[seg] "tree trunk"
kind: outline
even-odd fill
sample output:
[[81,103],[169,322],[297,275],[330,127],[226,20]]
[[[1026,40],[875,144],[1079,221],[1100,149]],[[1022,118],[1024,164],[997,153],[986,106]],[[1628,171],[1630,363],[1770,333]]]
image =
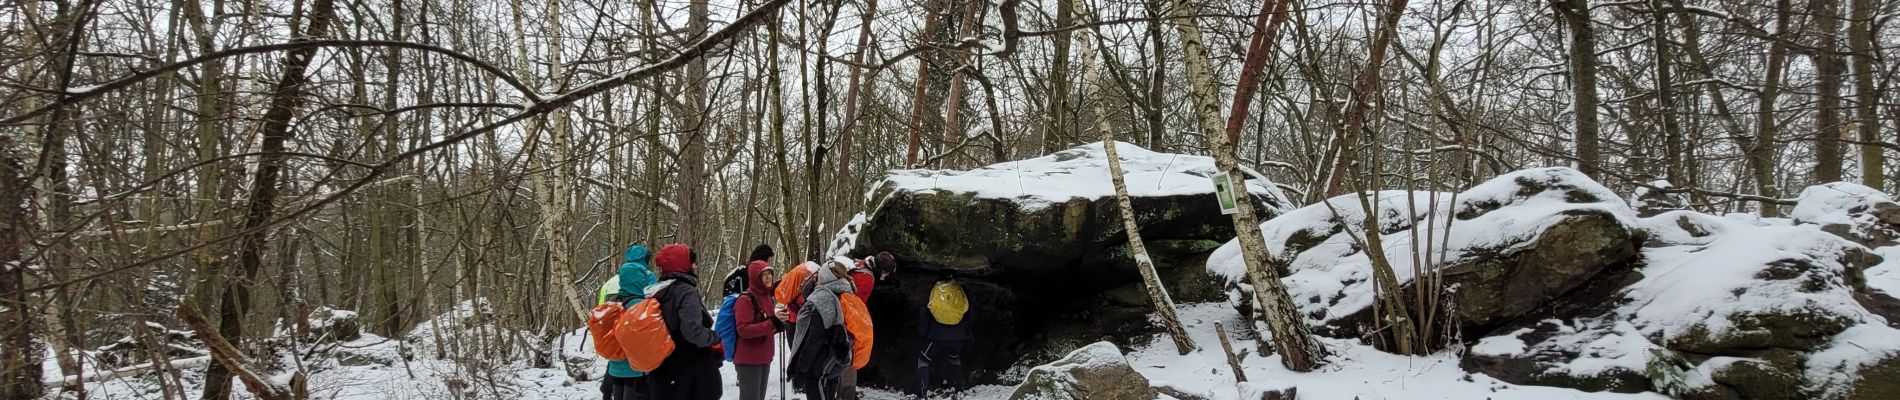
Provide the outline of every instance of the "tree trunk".
[[[1173,302],[1157,273],[1142,238],[1140,228],[1128,191],[1123,169],[1119,157],[1113,128],[1108,117],[1108,110],[1104,105],[1107,100],[1103,93],[1107,85],[1098,74],[1097,67],[1089,50],[1087,37],[1080,39],[1082,44],[1084,76],[1083,82],[1096,84],[1096,88],[1089,92],[1095,105],[1096,128],[1103,141],[1124,232],[1128,238],[1131,255],[1135,260],[1150,302],[1161,319],[1162,327],[1170,336],[1180,355],[1188,354],[1198,348],[1181,323]],[[1106,50],[1102,56],[1108,57]]]
[[1164,140],[1165,121],[1162,111],[1166,104],[1164,90],[1167,73],[1166,50],[1161,19],[1165,0],[1149,0],[1145,7],[1147,16],[1154,21],[1148,22],[1146,30],[1152,52],[1151,77],[1148,87],[1148,100],[1150,104],[1144,109],[1149,138],[1148,146],[1152,150],[1160,152],[1169,152]]
[[774,170],[780,191],[778,202],[780,207],[780,217],[778,222],[781,250],[792,258],[804,254],[800,250],[794,215],[795,208],[792,203],[794,184],[789,167],[789,161],[786,157],[784,96],[782,90],[778,45],[782,32],[779,22],[775,17],[770,29],[771,40],[768,41],[768,84],[771,94],[771,139],[775,150],[774,155],[776,159]]
[[0,352],[0,399],[35,399],[43,395],[41,358],[38,319],[35,315],[34,297],[28,294],[26,283],[28,266],[22,265],[33,225],[26,206],[34,196],[29,173],[21,156],[27,153],[13,135],[0,135],[0,194],[6,197],[0,201],[0,291],[5,297],[0,299],[0,326],[10,327],[5,333],[5,352]]
[[[959,117],[965,91],[966,68],[974,68],[966,65],[969,51],[960,49],[956,51],[954,59],[958,69],[951,72],[950,86],[943,108],[944,122],[942,135],[944,152],[934,158],[941,161],[941,168],[957,168],[956,154],[965,136]],[[957,40],[971,36],[978,21],[983,2],[969,1],[966,5]]]
[[1885,190],[1885,156],[1882,148],[1876,144],[1885,142],[1880,130],[1881,123],[1875,111],[1881,100],[1881,91],[1875,84],[1875,61],[1879,56],[1874,37],[1873,17],[1876,11],[1875,0],[1852,0],[1849,38],[1851,49],[1856,101],[1855,108],[1857,139],[1862,143],[1859,149],[1862,184],[1877,190]]
[[[308,79],[306,71],[316,53],[317,48],[307,48],[286,53],[281,74],[262,120],[260,155],[252,177],[251,194],[247,202],[243,229],[251,232],[242,238],[235,262],[237,268],[228,268],[238,275],[229,280],[220,307],[219,336],[234,342],[242,342],[245,332],[243,318],[251,313],[251,288],[260,286],[255,279],[263,264],[262,256],[269,241],[270,229],[264,225],[275,217],[281,171],[284,166],[286,145],[291,135],[290,122],[303,102],[303,86]],[[315,0],[306,19],[309,26],[291,40],[314,40],[328,36],[334,13],[334,0]],[[231,371],[223,365],[214,364],[208,368],[203,398],[208,400],[229,398]]]
[[[1327,354],[1313,337],[1277,274],[1266,262],[1269,253],[1243,179],[1235,187],[1242,197],[1233,221],[1241,245],[1250,281],[1253,285],[1260,317],[1265,320],[1276,346],[1282,354],[1282,364],[1294,371],[1311,371],[1320,365]],[[1191,17],[1194,8],[1188,0],[1176,0],[1173,13],[1181,21],[1175,26],[1180,32],[1200,132],[1206,142],[1212,145],[1218,168],[1239,179],[1244,175],[1239,167],[1234,144],[1226,139],[1219,103],[1219,90],[1208,57],[1198,21]]]
[[1815,184],[1834,182],[1842,180],[1843,160],[1841,138],[1845,132],[1841,127],[1842,104],[1841,89],[1846,66],[1840,53],[1841,47],[1838,43],[1840,28],[1840,0],[1815,0],[1810,3],[1816,25],[1814,59],[1819,89],[1814,133],[1816,161],[1813,174]]
[[1576,164],[1580,172],[1587,176],[1600,179],[1602,166],[1597,109],[1599,103],[1596,86],[1598,63],[1596,59],[1596,34],[1592,25],[1591,12],[1588,0],[1566,0],[1555,3],[1568,26],[1570,37],[1570,73],[1573,92],[1573,112],[1575,116],[1575,136]]
[[[1669,14],[1664,12],[1653,12],[1652,41],[1656,59],[1654,65],[1657,93],[1657,114],[1663,132],[1666,179],[1674,185],[1686,185],[1693,188],[1696,178],[1686,173],[1684,158],[1683,133],[1677,118],[1675,82],[1672,70],[1675,58],[1671,48],[1671,41],[1668,18]],[[1660,10],[1664,8],[1664,0],[1650,0],[1651,10]]]
[[854,140],[859,129],[859,122],[862,117],[861,107],[868,104],[872,96],[863,95],[865,83],[865,70],[862,66],[868,57],[871,49],[871,26],[877,11],[877,0],[866,0],[862,10],[861,21],[853,59],[851,76],[846,93],[839,149],[836,156],[838,181],[836,199],[831,204],[842,212],[835,213],[833,223],[841,223],[851,215],[850,210],[857,206],[859,195],[857,184],[859,178],[851,174],[851,164],[854,158],[853,149]]
[[[923,122],[925,111],[926,95],[928,87],[928,77],[930,59],[928,50],[915,56],[918,65],[916,86],[911,99],[912,105],[912,115],[909,126],[910,130],[904,168],[918,168],[918,161],[924,127]],[[919,34],[920,45],[928,45],[939,19],[937,10],[945,0],[927,0],[924,11],[926,15],[924,27]]]
[[[573,290],[574,249],[571,240],[573,222],[571,217],[575,179],[573,175],[570,119],[564,109],[551,112],[543,130],[550,146],[549,154],[530,154],[533,170],[549,172],[533,175],[542,219],[537,234],[546,246],[548,266],[552,274],[547,290],[551,297],[549,306],[550,316],[558,315],[564,305],[581,321],[585,321],[589,308]],[[548,76],[556,80],[564,76],[561,40],[550,40],[548,51]],[[546,17],[548,33],[551,37],[560,37],[561,21],[560,0],[549,0]],[[568,324],[551,324],[548,329],[565,328]],[[548,85],[557,85],[556,81],[549,81]]]
[[[707,174],[705,157],[709,133],[707,125],[709,120],[707,98],[709,83],[706,63],[703,58],[696,58],[688,64],[684,82],[686,98],[686,115],[682,116],[688,125],[681,133],[679,183],[676,189],[679,193],[680,218],[679,235],[675,241],[680,243],[695,244],[699,239],[701,227],[709,216],[705,199]],[[686,43],[693,43],[707,36],[710,18],[707,0],[692,0],[689,7]]]
[[[1774,158],[1777,148],[1775,144],[1776,130],[1774,114],[1785,67],[1790,55],[1785,40],[1789,30],[1792,8],[1790,0],[1776,0],[1776,29],[1773,37],[1769,39],[1770,45],[1767,68],[1757,106],[1755,130],[1753,143],[1746,150],[1749,167],[1752,172],[1758,195],[1768,198],[1775,198],[1779,196],[1778,186],[1775,180]],[[1779,205],[1764,201],[1761,205],[1761,216],[1770,217],[1779,216]]]
[[[1042,154],[1050,154],[1063,149],[1061,136],[1068,133],[1068,117],[1070,113],[1068,105],[1070,85],[1068,74],[1070,61],[1071,38],[1067,35],[1056,35],[1052,40],[1054,58],[1049,71],[1047,116],[1048,120],[1043,129],[1042,142]],[[1054,25],[1059,28],[1065,28],[1074,24],[1073,18],[1074,6],[1070,1],[1057,1]]]
[[[1407,0],[1396,0],[1382,16],[1380,30],[1376,33],[1369,63],[1361,72],[1354,95],[1347,110],[1342,136],[1348,138],[1337,144],[1340,156],[1334,170],[1335,175],[1345,170],[1353,171],[1363,185],[1357,185],[1356,196],[1367,216],[1361,221],[1365,232],[1363,250],[1371,262],[1381,308],[1399,354],[1417,355],[1426,353],[1428,347],[1418,335],[1420,331],[1404,299],[1391,264],[1384,254],[1384,246],[1378,228],[1378,201],[1373,192],[1381,188],[1378,150],[1381,143],[1376,130],[1365,128],[1366,121],[1379,94],[1380,76],[1387,46],[1396,34],[1398,20],[1407,5]],[[1367,161],[1374,164],[1370,167],[1354,161],[1360,146],[1370,149]]]

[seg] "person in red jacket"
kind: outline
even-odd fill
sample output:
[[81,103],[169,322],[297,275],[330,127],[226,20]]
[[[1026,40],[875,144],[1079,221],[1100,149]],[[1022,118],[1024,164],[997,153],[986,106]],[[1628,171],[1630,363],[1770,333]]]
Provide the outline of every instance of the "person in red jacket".
[[735,301],[733,312],[737,323],[739,337],[733,359],[738,377],[739,400],[764,400],[770,379],[770,366],[774,358],[775,335],[784,330],[784,316],[777,309],[772,291],[777,282],[776,272],[771,269],[766,260],[754,260],[747,265],[746,273],[747,291]]

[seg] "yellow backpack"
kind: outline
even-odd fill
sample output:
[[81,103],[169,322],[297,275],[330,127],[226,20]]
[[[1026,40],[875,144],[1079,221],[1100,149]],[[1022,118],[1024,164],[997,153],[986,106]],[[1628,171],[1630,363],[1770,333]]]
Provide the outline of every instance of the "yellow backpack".
[[955,325],[960,324],[969,307],[963,288],[958,284],[952,281],[936,283],[931,292],[928,307],[934,319],[939,323],[947,325]]

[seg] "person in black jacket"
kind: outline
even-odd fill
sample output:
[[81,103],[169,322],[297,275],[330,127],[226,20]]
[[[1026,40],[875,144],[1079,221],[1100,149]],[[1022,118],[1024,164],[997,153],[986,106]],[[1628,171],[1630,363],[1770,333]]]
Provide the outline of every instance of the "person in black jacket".
[[723,385],[719,371],[723,357],[719,336],[711,329],[712,323],[697,286],[697,277],[694,272],[696,256],[687,245],[675,243],[664,246],[655,261],[662,272],[660,283],[654,286],[648,296],[660,302],[662,315],[676,348],[660,365],[647,376],[650,398],[656,400],[716,400],[721,397]]
[[811,280],[816,282],[799,313],[798,323],[793,327],[792,350],[789,372],[795,379],[802,382],[809,400],[838,400],[840,377],[851,367],[852,340],[844,324],[839,297],[852,295],[853,283],[848,279],[846,267],[834,261],[818,271]]
[[[931,384],[932,367],[938,369],[949,381],[954,392],[961,393],[967,386],[960,358],[964,345],[971,337],[967,318],[954,325],[943,324],[937,320],[929,310],[925,309],[920,313],[919,328],[919,337],[924,339],[926,345],[920,350],[916,366],[918,383],[916,395],[920,397],[928,396]],[[951,281],[955,277],[945,274],[938,282]]]

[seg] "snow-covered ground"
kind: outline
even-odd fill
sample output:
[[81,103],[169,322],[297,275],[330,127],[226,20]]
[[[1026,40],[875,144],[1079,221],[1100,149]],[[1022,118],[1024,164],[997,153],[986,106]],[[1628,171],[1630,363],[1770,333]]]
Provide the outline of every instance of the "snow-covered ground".
[[[1317,371],[1304,373],[1293,372],[1282,367],[1278,354],[1267,357],[1249,356],[1242,363],[1249,381],[1271,387],[1295,386],[1302,399],[1666,399],[1654,394],[1591,393],[1561,388],[1513,385],[1479,374],[1468,374],[1459,368],[1459,357],[1452,352],[1419,357],[1393,355],[1353,341],[1321,338],[1334,355],[1329,364]],[[1214,399],[1236,399],[1239,395],[1230,368],[1221,354],[1220,345],[1212,325],[1218,320],[1231,328],[1240,320],[1237,312],[1228,303],[1189,304],[1181,307],[1180,317],[1201,349],[1184,356],[1176,354],[1171,341],[1162,335],[1145,348],[1136,349],[1129,354],[1131,364],[1156,385],[1166,385]],[[1257,348],[1254,340],[1234,340],[1236,351]]]
[[[571,378],[566,368],[531,368],[516,362],[484,369],[418,356],[404,363],[397,342],[367,334],[362,339],[341,344],[343,359],[314,360],[309,363],[312,399],[452,399],[451,387],[468,387],[479,398],[568,399],[599,399],[597,378],[606,365],[600,360],[579,367],[587,372],[582,379]],[[1324,341],[1335,354],[1332,364],[1316,372],[1296,373],[1282,368],[1278,356],[1249,356],[1242,362],[1252,382],[1268,386],[1296,385],[1302,399],[1662,399],[1652,394],[1587,393],[1568,389],[1511,385],[1482,375],[1467,374],[1458,368],[1458,356],[1449,353],[1422,357],[1395,356],[1349,341],[1328,339]],[[1237,389],[1212,328],[1217,320],[1231,327],[1240,318],[1229,304],[1219,303],[1182,305],[1180,315],[1201,349],[1185,356],[1177,355],[1171,342],[1161,336],[1148,346],[1129,351],[1130,364],[1157,384],[1217,399],[1238,399]],[[164,399],[150,375],[88,385],[94,399]],[[562,351],[568,355],[591,357],[591,346],[580,342],[585,335],[578,331],[562,336]],[[1005,399],[1014,389],[1007,386],[979,386],[964,394],[966,399]],[[737,399],[736,377],[730,365],[720,370],[727,385],[723,399]],[[894,400],[906,397],[884,390],[868,389],[863,394],[867,400]],[[183,371],[193,398],[203,383],[199,370]],[[1256,349],[1253,339],[1235,339],[1236,349]],[[779,399],[775,386],[767,398]],[[792,394],[791,399],[803,400],[803,395]]]

